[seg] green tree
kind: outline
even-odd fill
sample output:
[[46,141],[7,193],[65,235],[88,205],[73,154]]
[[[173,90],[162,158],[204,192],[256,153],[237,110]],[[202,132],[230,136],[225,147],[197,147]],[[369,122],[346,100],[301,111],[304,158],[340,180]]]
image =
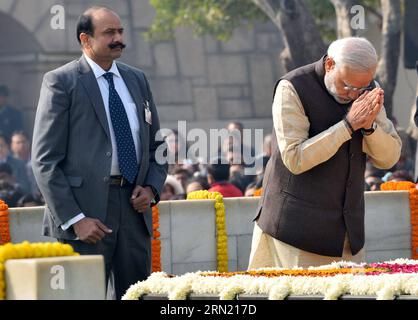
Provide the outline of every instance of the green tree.
[[188,27],[193,30],[196,35],[208,34],[222,41],[228,40],[236,28],[244,26],[250,27],[256,22],[270,20],[280,30],[285,47],[280,56],[283,67],[287,71],[314,61],[320,58],[326,51],[326,43],[337,38],[356,35],[356,31],[352,28],[350,24],[353,13],[350,11],[354,4],[362,5],[368,12],[378,17],[382,27],[382,37],[381,56],[378,69],[378,79],[385,91],[385,105],[388,115],[392,116],[392,98],[396,83],[396,76],[400,51],[401,13],[401,0],[247,0],[150,0],[156,11],[156,15],[152,25],[146,35],[150,40],[166,40],[171,38],[176,28],[181,27]]

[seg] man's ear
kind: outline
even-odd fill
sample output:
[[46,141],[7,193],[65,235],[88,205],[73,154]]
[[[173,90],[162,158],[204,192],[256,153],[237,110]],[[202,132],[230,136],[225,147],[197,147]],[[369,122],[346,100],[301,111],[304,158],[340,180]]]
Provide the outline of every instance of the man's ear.
[[81,33],[80,36],[80,40],[83,47],[88,47],[90,46],[90,42],[88,34],[84,33]]
[[325,61],[325,71],[328,72],[329,72],[334,69],[335,65],[335,61],[330,57],[327,57]]

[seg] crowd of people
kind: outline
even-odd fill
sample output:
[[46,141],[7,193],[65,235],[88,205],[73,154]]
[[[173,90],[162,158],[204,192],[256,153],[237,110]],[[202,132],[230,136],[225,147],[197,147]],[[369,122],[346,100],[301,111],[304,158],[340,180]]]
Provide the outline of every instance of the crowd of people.
[[[228,124],[226,128],[229,134],[222,144],[218,154],[208,163],[202,163],[181,157],[179,151],[186,143],[186,151],[188,146],[183,137],[175,130],[165,137],[167,143],[168,151],[174,155],[177,163],[169,165],[168,173],[161,196],[161,200],[184,200],[190,192],[201,190],[215,191],[219,192],[225,197],[232,197],[253,196],[255,191],[261,188],[265,167],[271,155],[271,134],[264,135],[263,152],[255,156],[253,146],[245,144],[242,140],[244,126],[241,122],[233,121]],[[0,138],[0,197],[11,207],[39,206],[44,204],[44,200],[36,184],[31,165],[31,138],[23,129],[20,112],[6,103],[7,91],[6,86],[0,86],[0,119],[1,123]],[[386,170],[376,168],[368,160],[366,164],[365,179],[365,191],[378,191],[382,183],[388,181],[407,181],[416,182],[414,175],[415,170],[416,138],[411,130],[407,132],[401,127],[396,128],[403,142],[401,158],[393,168]],[[261,158],[262,166],[257,167],[254,174],[245,174],[244,170],[246,166],[253,166],[255,163],[247,164],[236,160],[242,159],[245,152],[251,155],[254,159]],[[236,155],[236,149],[240,150],[240,154]],[[237,144],[241,144],[239,148],[235,148]]]

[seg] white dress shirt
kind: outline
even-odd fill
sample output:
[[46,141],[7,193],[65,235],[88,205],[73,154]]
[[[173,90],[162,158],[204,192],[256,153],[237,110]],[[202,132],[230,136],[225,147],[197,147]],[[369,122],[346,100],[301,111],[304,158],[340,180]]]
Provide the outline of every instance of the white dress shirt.
[[[112,158],[110,175],[121,175],[119,167],[116,140],[111,120],[109,108],[109,84],[103,75],[108,72],[113,73],[113,79],[115,88],[121,99],[125,109],[129,122],[136,151],[137,161],[139,164],[140,156],[140,126],[136,106],[120,73],[114,60],[110,69],[106,71],[85,54],[84,56],[91,68],[96,78],[104,104],[110,133],[112,148]],[[71,226],[85,217],[85,216],[82,212],[76,216],[60,226],[65,231]]]

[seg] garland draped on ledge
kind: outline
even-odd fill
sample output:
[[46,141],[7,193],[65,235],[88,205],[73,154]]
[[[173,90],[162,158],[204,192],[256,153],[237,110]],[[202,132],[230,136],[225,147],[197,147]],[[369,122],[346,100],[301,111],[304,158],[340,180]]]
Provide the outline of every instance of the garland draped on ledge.
[[410,213],[411,225],[411,244],[412,252],[411,257],[414,259],[418,259],[418,191],[415,184],[411,182],[407,181],[400,181],[398,182],[390,181],[383,183],[380,187],[382,191],[393,191],[397,190],[399,191],[404,190],[409,192]]
[[161,270],[161,241],[159,240],[160,236],[160,233],[158,229],[159,227],[159,210],[157,205],[156,205],[152,207],[153,234],[153,236],[151,241],[152,249],[152,272],[160,272]]
[[6,295],[5,270],[5,264],[7,260],[12,259],[19,259],[42,258],[49,257],[70,256],[74,256],[78,255],[69,244],[64,244],[56,242],[54,243],[50,242],[40,243],[29,243],[28,241],[24,241],[24,242],[17,244],[8,243],[4,245],[0,246],[0,300],[5,299]]
[[222,194],[218,192],[210,192],[206,190],[200,190],[198,191],[192,192],[187,195],[187,200],[195,200],[214,199],[215,201],[216,224],[217,244],[217,264],[219,272],[228,272],[228,240],[226,228],[226,215],[224,203]]
[[0,200],[0,245],[5,244],[11,241],[9,223],[9,217],[8,206],[4,201]]

